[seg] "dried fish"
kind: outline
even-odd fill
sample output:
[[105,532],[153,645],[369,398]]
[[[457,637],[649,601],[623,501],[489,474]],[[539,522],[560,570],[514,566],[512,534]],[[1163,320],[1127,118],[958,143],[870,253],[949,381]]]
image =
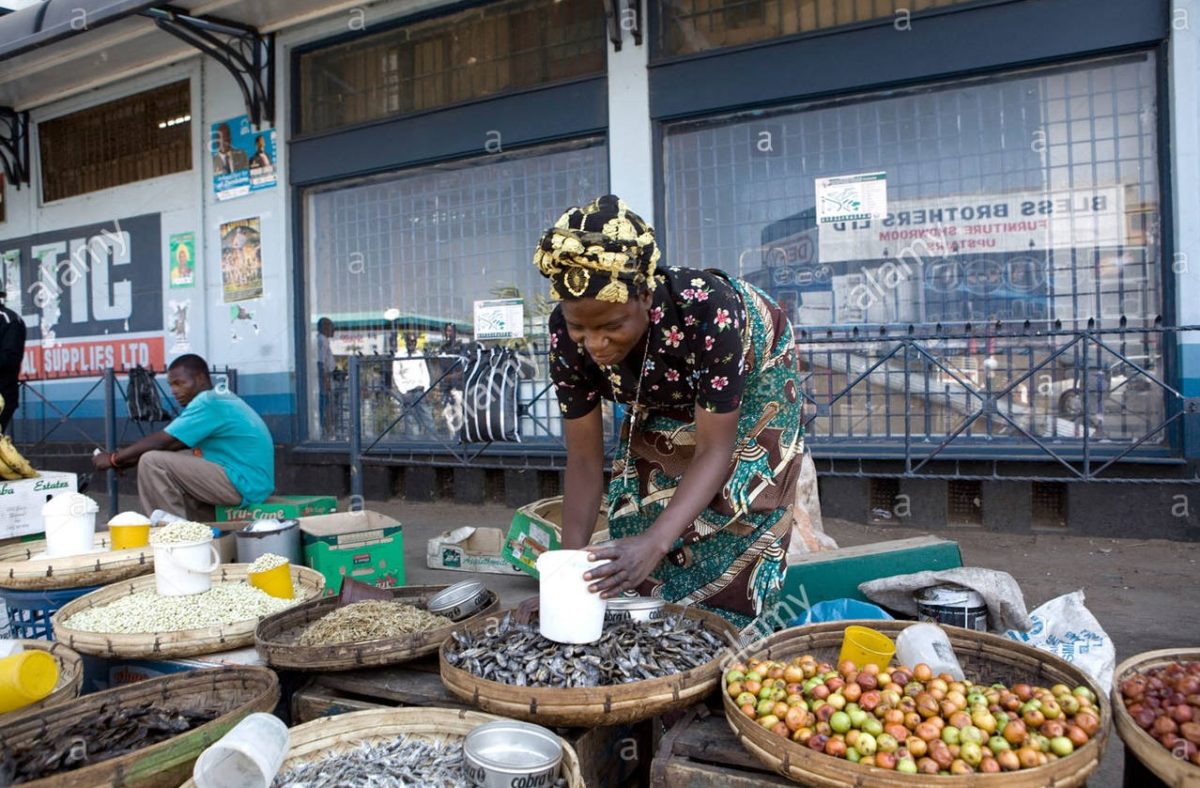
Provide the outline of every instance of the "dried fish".
[[298,641],[300,645],[309,646],[353,642],[360,642],[397,637],[447,626],[453,623],[450,619],[427,611],[409,604],[397,601],[365,600],[340,607],[309,625],[301,635]]
[[464,788],[470,785],[465,773],[461,741],[436,741],[400,736],[379,742],[364,741],[352,750],[335,753],[291,767],[277,776],[272,784],[273,788]]
[[622,684],[674,674],[698,667],[715,659],[724,645],[720,638],[695,619],[677,615],[646,622],[628,620],[608,625],[599,641],[586,645],[559,644],[542,637],[534,625],[518,624],[509,613],[497,625],[481,632],[455,633],[445,657],[450,664],[486,679],[518,686],[551,687],[587,687]]
[[30,743],[11,746],[0,741],[0,785],[13,785],[41,779],[128,754],[136,750],[156,744],[214,719],[219,715],[215,710],[181,710],[147,703],[140,706],[122,707],[107,705],[75,722],[58,733],[42,735]]

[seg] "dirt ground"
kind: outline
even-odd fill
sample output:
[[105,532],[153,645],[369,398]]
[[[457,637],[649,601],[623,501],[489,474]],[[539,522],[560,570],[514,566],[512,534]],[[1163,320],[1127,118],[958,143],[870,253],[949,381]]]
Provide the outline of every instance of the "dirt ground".
[[[1200,641],[1200,544],[1150,540],[1082,538],[1055,534],[1011,535],[964,528],[938,530],[936,535],[959,542],[964,565],[985,567],[1010,572],[1021,586],[1029,609],[1061,594],[1080,589],[1085,591],[1087,605],[1116,645],[1117,661],[1146,650],[1197,645]],[[499,505],[420,504],[394,501],[370,504],[370,508],[393,516],[405,525],[406,583],[453,583],[462,573],[425,568],[426,541],[440,533],[463,525],[507,528],[512,511]],[[843,547],[927,534],[919,529],[869,525],[826,519],[826,530]],[[1125,749],[1113,731],[1101,767],[1088,785],[1108,788],[1121,785]],[[487,575],[489,585],[498,591],[507,607],[537,592],[537,583],[526,575],[515,575]]]

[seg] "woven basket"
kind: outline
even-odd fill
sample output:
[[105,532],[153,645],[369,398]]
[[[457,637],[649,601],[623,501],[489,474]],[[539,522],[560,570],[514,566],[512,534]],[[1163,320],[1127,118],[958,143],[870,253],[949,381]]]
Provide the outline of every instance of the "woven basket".
[[51,558],[34,558],[45,551],[45,541],[31,541],[0,547],[0,587],[27,590],[51,590],[109,584],[136,577],[153,571],[153,552],[150,546],[111,551],[108,533],[96,534],[95,546],[106,552]]
[[[98,633],[75,630],[63,625],[74,614],[93,607],[106,605],[120,598],[142,591],[155,589],[155,577],[149,576],[107,586],[69,603],[55,613],[52,620],[56,639],[84,654],[102,657],[145,658],[159,659],[213,653],[254,644],[254,631],[259,619],[252,619],[219,626],[145,634]],[[303,589],[305,600],[320,596],[324,586],[323,574],[309,568],[291,565],[292,580]],[[213,583],[246,582],[249,564],[220,565],[212,574]]]
[[[58,705],[77,698],[80,692],[84,676],[82,657],[76,652],[65,645],[54,641],[22,639],[17,641],[26,650],[38,650],[47,652],[54,656],[58,662],[59,674],[57,683],[51,694],[41,700],[10,713],[14,714]],[[6,719],[7,715],[0,715],[0,722]]]
[[[290,749],[280,772],[304,762],[316,760],[335,752],[353,749],[361,741],[378,741],[402,735],[418,738],[445,740],[460,740],[477,726],[504,718],[464,709],[457,710],[432,707],[400,707],[392,709],[373,709],[319,718],[290,729]],[[560,776],[566,779],[569,788],[585,787],[576,751],[562,738],[563,757]],[[180,788],[195,788],[195,783],[190,780]]]
[[[1018,788],[1082,786],[1100,763],[1112,712],[1107,697],[1087,674],[1053,655],[999,636],[948,626],[944,628],[968,679],[978,682],[1028,683],[1046,687],[1061,683],[1071,686],[1087,685],[1095,694],[1101,709],[1102,727],[1094,738],[1070,756],[1036,768],[1007,773],[954,776],[911,775],[860,765],[815,751],[770,732],[743,715],[728,694],[722,691],[728,723],[743,746],[769,768],[788,778],[807,785],[832,787],[881,788],[936,785],[940,788],[965,788],[982,784]],[[894,638],[913,621],[870,621],[845,621],[805,626],[779,632],[745,650],[744,656],[783,660],[807,654],[836,663],[847,624],[862,624]]]
[[1139,727],[1125,708],[1120,692],[1121,683],[1135,673],[1179,661],[1200,661],[1200,648],[1147,651],[1123,661],[1114,672],[1111,699],[1116,730],[1127,748],[1126,758],[1135,755],[1141,763],[1167,785],[1173,788],[1200,788],[1200,768],[1175,756],[1148,733]]
[[178,708],[215,709],[222,715],[201,726],[156,744],[125,755],[51,777],[23,784],[32,788],[69,788],[75,786],[126,788],[155,788],[178,785],[190,776],[193,763],[202,751],[222,736],[248,713],[272,712],[281,696],[277,676],[268,669],[256,667],[224,667],[164,676],[85,696],[72,703],[31,712],[21,712],[0,723],[0,743],[19,744],[48,737],[107,705],[130,707],[147,703]]
[[[720,679],[719,658],[694,669],[669,676],[625,684],[583,688],[521,687],[480,678],[446,661],[447,642],[440,650],[440,671],[444,685],[458,697],[489,712],[548,726],[586,727],[607,726],[641,721],[669,711],[685,708],[701,701],[713,691]],[[713,632],[731,642],[736,642],[736,631],[732,625],[717,615],[695,608],[666,605],[667,613],[680,613],[703,622]],[[495,623],[495,618],[476,622],[464,628],[467,632],[482,630]]]
[[[297,640],[309,624],[331,613],[337,606],[337,598],[329,597],[312,600],[263,619],[255,630],[255,644],[258,652],[268,664],[275,668],[308,671],[338,671],[400,663],[435,653],[446,638],[457,628],[495,612],[499,606],[499,597],[489,589],[490,600],[481,612],[465,620],[435,629],[394,638],[316,646],[300,646]],[[449,586],[409,586],[391,589],[393,599],[424,608],[432,596]]]

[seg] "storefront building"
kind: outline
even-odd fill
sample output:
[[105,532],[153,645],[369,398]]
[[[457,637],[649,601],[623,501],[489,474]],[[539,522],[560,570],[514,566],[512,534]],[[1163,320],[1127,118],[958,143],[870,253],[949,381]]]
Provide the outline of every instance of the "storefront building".
[[[657,226],[667,263],[720,268],[754,282],[788,307],[801,342],[809,434],[827,512],[855,519],[1197,538],[1200,516],[1193,513],[1200,364],[1200,280],[1190,259],[1200,248],[1200,4],[1192,0],[681,0],[648,3],[527,0],[469,4],[183,3],[184,20],[144,3],[96,3],[85,26],[51,0],[38,33],[26,11],[0,20],[0,99],[13,126],[28,114],[28,183],[8,171],[0,236],[10,299],[30,322],[29,393],[14,432],[35,441],[71,405],[73,434],[97,430],[103,405],[87,392],[104,366],[155,365],[190,350],[235,373],[237,390],[267,417],[287,459],[286,488],[337,478],[349,492],[353,446],[362,446],[366,493],[527,499],[554,492],[563,458],[557,406],[545,372],[545,285],[529,263],[535,238],[566,207],[612,190]],[[460,443],[467,356],[503,345],[517,355],[518,442]],[[220,55],[186,42],[190,30],[221,37],[237,26],[261,56],[236,79]],[[522,338],[498,340],[476,319],[476,302],[518,298]]]

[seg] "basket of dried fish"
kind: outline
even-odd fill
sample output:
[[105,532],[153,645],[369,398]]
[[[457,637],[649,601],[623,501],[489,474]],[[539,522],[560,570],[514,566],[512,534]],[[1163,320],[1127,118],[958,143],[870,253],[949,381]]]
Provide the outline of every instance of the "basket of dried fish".
[[720,677],[719,661],[729,643],[736,643],[736,629],[721,617],[703,610],[667,605],[665,617],[652,621],[627,621],[607,623],[601,640],[589,645],[558,644],[539,635],[537,624],[518,624],[510,611],[503,618],[478,621],[453,633],[440,650],[440,669],[443,682],[453,694],[492,713],[552,726],[595,726],[634,722],[695,704],[713,691]]
[[[83,662],[80,654],[63,644],[55,641],[23,639],[17,641],[26,650],[38,650],[47,652],[56,658],[59,670],[57,683],[50,695],[37,702],[23,707],[12,714],[50,707],[75,699],[79,696],[84,676]],[[4,720],[7,715],[0,715],[0,720]]]
[[255,633],[255,645],[260,655],[272,667],[297,670],[334,671],[400,663],[434,653],[456,627],[494,613],[499,605],[498,596],[490,590],[482,611],[460,623],[427,611],[429,599],[447,586],[410,586],[388,589],[391,600],[363,600],[340,606],[337,598],[329,597],[314,600],[268,617],[259,623]]
[[184,596],[162,596],[155,591],[155,577],[149,576],[107,586],[70,602],[57,611],[51,619],[56,639],[84,654],[103,657],[160,658],[188,656],[229,650],[253,644],[255,627],[262,618],[321,595],[324,585],[323,574],[305,567],[291,566],[294,599],[275,598],[247,583],[248,564],[231,564],[218,567],[212,574],[212,588],[202,593]]
[[[464,709],[456,710],[432,707],[402,707],[391,709],[373,709],[320,718],[290,729],[290,750],[273,784],[277,788],[338,788],[349,785],[468,786],[473,784],[464,768],[463,741],[469,732],[483,725],[504,720],[500,717]],[[503,784],[552,787],[583,788],[584,784],[577,755],[567,741],[558,738],[563,750],[558,782],[507,782]],[[195,782],[189,781],[180,788],[195,788]]]
[[189,776],[196,757],[250,712],[272,712],[280,697],[278,679],[274,672],[260,667],[224,667],[164,676],[81,697],[76,702],[12,714],[0,721],[0,785],[19,784],[44,788],[73,786],[139,788],[178,785]]
[[111,547],[108,533],[98,533],[95,537],[93,552],[69,556],[47,557],[45,541],[41,540],[25,542],[0,547],[0,587],[12,589],[45,590],[65,589],[108,584],[140,576],[153,571],[153,551],[149,546],[113,551]]

